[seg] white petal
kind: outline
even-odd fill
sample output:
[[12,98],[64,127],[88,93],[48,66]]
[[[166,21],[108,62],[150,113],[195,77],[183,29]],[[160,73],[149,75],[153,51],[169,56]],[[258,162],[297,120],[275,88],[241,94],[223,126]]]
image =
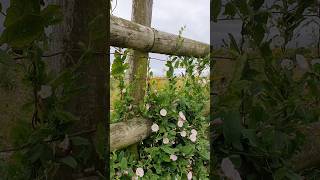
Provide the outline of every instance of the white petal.
[[197,135],[197,131],[194,129],[192,129],[191,132],[192,134]]
[[163,141],[164,144],[168,144],[169,143],[169,139],[168,138],[164,138]]
[[161,117],[162,116],[166,116],[167,114],[167,113],[166,109],[161,109],[160,112]]
[[190,172],[192,171],[188,172],[187,176],[188,180],[191,180],[192,178],[192,172]]
[[181,133],[180,131],[180,135],[183,137],[187,136],[186,135],[186,131],[182,131]]
[[151,127],[152,132],[157,132],[159,129],[159,127],[155,122]]
[[140,177],[143,177],[144,175],[144,170],[141,168],[137,168],[136,171],[136,175]]
[[173,161],[176,161],[177,160],[177,156],[175,155],[170,155],[170,159]]
[[184,121],[186,121],[186,118],[182,111],[179,112],[179,117]]
[[183,121],[179,120],[177,124],[179,126],[177,127],[182,127],[184,123]]
[[192,142],[195,142],[196,140],[196,135],[192,134],[191,134],[189,138]]

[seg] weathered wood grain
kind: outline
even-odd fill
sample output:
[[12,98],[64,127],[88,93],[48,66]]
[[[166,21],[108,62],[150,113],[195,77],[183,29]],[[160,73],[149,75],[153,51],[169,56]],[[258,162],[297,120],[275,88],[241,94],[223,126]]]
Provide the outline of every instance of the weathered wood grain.
[[204,57],[208,55],[210,51],[210,45],[190,39],[182,37],[180,39],[178,35],[172,34],[156,30],[156,29],[141,25],[115,16],[111,16],[110,25],[110,42],[111,46],[113,46],[125,48],[129,48],[146,52],[150,52],[171,55],[191,56],[196,57]]

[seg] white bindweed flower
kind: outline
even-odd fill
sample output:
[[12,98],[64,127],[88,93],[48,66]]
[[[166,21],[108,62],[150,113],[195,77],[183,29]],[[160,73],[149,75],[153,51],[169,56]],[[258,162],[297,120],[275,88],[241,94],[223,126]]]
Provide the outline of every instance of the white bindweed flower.
[[130,104],[128,107],[129,111],[130,110],[132,109],[132,105]]
[[163,138],[163,142],[164,144],[168,144],[169,143],[169,139],[167,138]]
[[183,137],[187,136],[186,135],[186,131],[182,131],[181,133],[180,131],[180,135]]
[[177,156],[175,155],[170,155],[170,159],[173,161],[176,161],[177,160]]
[[144,170],[141,168],[137,168],[136,171],[136,175],[140,177],[143,177],[144,175]]
[[197,139],[195,134],[191,134],[189,137],[189,139],[193,142],[197,141],[195,140]]
[[188,172],[187,177],[188,180],[191,180],[192,178],[192,172],[190,172],[192,171]]
[[150,109],[150,105],[148,104],[145,105],[146,110],[149,110]]
[[39,92],[38,93],[39,96],[43,99],[50,97],[52,94],[52,90],[51,86],[45,85],[41,85],[41,88]]
[[177,124],[179,126],[177,127],[182,127],[184,123],[184,121],[180,120],[179,120]]
[[124,89],[123,88],[122,93],[126,93],[126,89]]
[[152,132],[157,132],[159,129],[159,127],[155,122],[151,127]]
[[160,112],[161,117],[162,116],[166,116],[167,114],[167,110],[165,109],[161,109]]
[[197,131],[194,129],[192,129],[191,132],[191,134],[197,135]]
[[186,118],[182,111],[180,111],[179,114],[179,118],[183,120],[184,121],[186,121]]

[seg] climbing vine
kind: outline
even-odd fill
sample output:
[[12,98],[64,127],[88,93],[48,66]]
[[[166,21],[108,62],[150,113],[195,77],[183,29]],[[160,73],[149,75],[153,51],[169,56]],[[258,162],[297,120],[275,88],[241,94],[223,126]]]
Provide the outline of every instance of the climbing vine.
[[[303,177],[311,177],[309,173],[305,173],[294,159],[295,155],[300,151],[307,139],[300,129],[311,123],[318,121],[320,116],[318,104],[319,100],[319,62],[316,63],[316,56],[312,48],[294,48],[288,44],[294,40],[299,30],[307,20],[305,14],[315,12],[315,1],[283,0],[269,2],[262,0],[251,0],[229,1],[224,2],[219,0],[213,0],[213,9],[216,10],[212,18],[215,22],[219,22],[219,17],[236,18],[240,19],[242,23],[240,39],[236,39],[233,34],[229,33],[229,43],[225,43],[225,52],[231,55],[230,59],[234,61],[235,65],[233,73],[225,88],[215,88],[216,95],[213,99],[214,110],[212,143],[214,160],[212,169],[214,177],[218,178],[225,177],[233,179],[291,179],[299,179]],[[270,28],[276,28],[278,33],[271,37]],[[296,74],[299,68],[304,70],[302,74]],[[213,84],[220,84],[216,80]]]
[[[3,12],[0,3],[0,10],[5,18],[3,31],[0,38],[0,73],[5,73],[7,77],[0,76],[2,88],[7,88],[15,85],[4,78],[15,78],[10,76],[13,68],[22,76],[24,86],[28,87],[26,95],[28,100],[22,107],[20,111],[26,113],[11,127],[10,143],[14,147],[0,149],[1,153],[0,164],[0,179],[20,180],[29,179],[47,179],[53,178],[58,174],[61,169],[66,168],[73,172],[83,173],[82,170],[90,160],[94,151],[99,151],[100,158],[104,159],[104,154],[100,147],[104,145],[99,144],[94,144],[87,138],[82,137],[100,129],[85,130],[82,132],[73,132],[74,124],[80,119],[66,110],[70,99],[78,95],[85,87],[80,87],[76,82],[83,75],[77,70],[91,59],[92,55],[96,53],[89,44],[82,44],[82,49],[76,50],[66,50],[62,52],[56,52],[49,54],[49,44],[50,38],[47,32],[48,28],[54,25],[61,23],[63,19],[63,15],[59,6],[55,5],[46,4],[42,1],[36,0],[11,0],[10,5],[5,13]],[[72,53],[71,52],[80,52],[80,58],[71,66],[56,75],[51,73],[46,58],[64,54]],[[98,16],[89,23],[90,35],[90,42],[102,37],[100,24],[101,16]],[[7,154],[10,160],[1,158]],[[8,71],[1,71],[6,68]]]
[[[124,89],[130,88],[130,84],[123,85],[123,79],[127,65],[125,60],[126,58],[126,53],[116,52],[114,61],[112,67],[112,74],[115,79],[120,80],[119,87],[121,96],[115,103],[116,105],[114,115],[112,117],[114,122],[125,120],[129,120],[136,115],[149,119],[153,122],[151,127],[152,134],[146,139],[139,143],[138,151],[139,156],[137,160],[127,149],[114,151],[111,155],[111,179],[126,179],[130,178],[143,179],[160,179],[165,178],[188,179],[209,179],[209,145],[208,134],[209,120],[204,110],[208,104],[209,98],[209,86],[207,77],[203,77],[203,70],[208,68],[208,59],[199,59],[173,56],[168,59],[166,63],[167,70],[166,75],[167,82],[165,86],[159,89],[156,82],[152,77],[153,73],[149,70],[146,95],[144,101],[144,106],[141,106],[139,112],[132,112],[130,105],[131,99]],[[181,77],[174,74],[176,68],[183,68],[186,70]]]

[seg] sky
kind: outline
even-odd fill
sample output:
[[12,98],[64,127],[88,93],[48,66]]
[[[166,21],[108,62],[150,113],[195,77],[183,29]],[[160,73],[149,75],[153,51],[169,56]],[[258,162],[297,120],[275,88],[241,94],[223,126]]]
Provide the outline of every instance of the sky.
[[[153,3],[152,16],[151,27],[152,27],[158,30],[170,33],[177,34],[181,28],[185,25],[186,27],[185,31],[183,32],[182,36],[195,40],[209,44],[210,42],[210,0],[154,0]],[[113,15],[129,20],[131,20],[132,4],[132,0],[120,0],[113,0],[112,7],[114,8]],[[150,66],[155,76],[163,76],[165,72],[165,62],[151,59]],[[153,53],[149,53],[149,56],[160,59],[167,59],[167,56]],[[111,52],[115,51],[111,48]],[[117,1],[117,6],[116,6],[116,1]],[[111,57],[112,60],[112,54]]]
[[[319,38],[319,30],[318,32],[320,22],[320,18],[316,17],[304,17],[306,18],[295,31],[294,34],[295,35],[292,41],[288,43],[288,47],[293,48],[314,46],[316,42],[315,40]],[[211,32],[212,30],[211,43],[214,48],[219,48],[223,44],[222,41],[224,38],[228,43],[228,33],[231,33],[238,41],[241,36],[241,24],[242,24],[241,20],[221,20],[216,23],[211,22]],[[279,34],[278,28],[269,28],[270,32],[269,38],[273,37]],[[269,7],[275,3],[275,0],[265,0],[263,7]],[[223,0],[222,3],[224,5],[231,0]],[[218,18],[226,18],[221,13]],[[273,16],[275,18],[278,16],[274,13]],[[224,10],[222,7],[222,13]]]

